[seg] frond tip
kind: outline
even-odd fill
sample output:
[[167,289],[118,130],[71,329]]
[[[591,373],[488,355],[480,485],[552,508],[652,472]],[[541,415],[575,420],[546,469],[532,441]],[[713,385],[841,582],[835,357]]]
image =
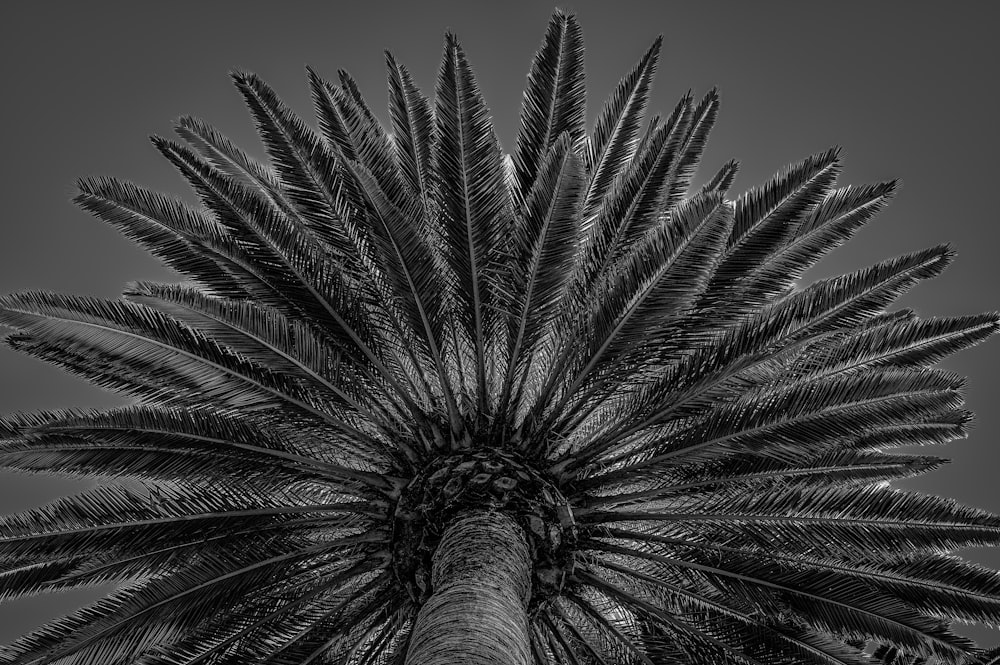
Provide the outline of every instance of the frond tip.
[[154,136],[153,144],[196,191],[199,209],[113,177],[80,180],[76,203],[130,237],[183,276],[183,283],[131,282],[119,300],[33,291],[0,296],[5,344],[136,400],[116,409],[62,409],[0,417],[0,468],[96,479],[98,487],[19,514],[0,516],[0,601],[103,583],[120,585],[106,598],[0,647],[0,663],[32,665],[219,665],[226,663],[389,665],[462,662],[548,665],[702,663],[757,665],[995,665],[997,650],[980,649],[951,629],[954,621],[1000,626],[1000,573],[949,553],[963,547],[1000,545],[1000,516],[892,485],[947,463],[942,457],[893,451],[900,446],[940,444],[969,435],[964,378],[934,364],[997,333],[998,312],[928,319],[892,305],[905,292],[946,269],[955,252],[943,244],[799,287],[803,274],[866,225],[896,194],[896,182],[839,186],[840,149],[817,152],[743,195],[729,198],[738,163],[719,164],[700,188],[691,188],[720,106],[718,91],[684,95],[669,115],[645,118],[662,39],[656,39],[608,97],[588,134],[582,32],[575,15],[556,10],[530,65],[513,153],[504,156],[478,83],[458,38],[447,33],[433,97],[421,93],[407,69],[386,51],[389,129],[383,126],[347,72],[329,80],[306,68],[318,126],[309,126],[252,72],[232,75],[265,145],[267,163],[255,161],[212,125],[187,115],[178,122],[179,141]]

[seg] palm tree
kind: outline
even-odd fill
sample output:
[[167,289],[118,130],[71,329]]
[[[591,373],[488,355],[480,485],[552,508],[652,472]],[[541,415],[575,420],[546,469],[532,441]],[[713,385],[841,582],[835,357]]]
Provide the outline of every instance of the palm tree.
[[176,130],[187,145],[156,136],[152,142],[192,185],[204,206],[199,210],[117,178],[83,179],[76,202],[136,241],[190,281],[175,284],[136,282],[116,301],[35,291],[0,297],[7,345],[135,398],[133,405],[107,410],[55,410],[0,419],[0,466],[21,470],[102,478],[96,489],[0,520],[0,600],[115,581],[120,587],[106,598],[20,638],[0,653],[5,664],[484,663],[962,663],[994,657],[950,630],[952,621],[1000,623],[1000,573],[961,560],[949,551],[1000,541],[1000,517],[889,485],[943,464],[938,456],[891,453],[899,445],[943,443],[966,434],[962,378],[933,366],[940,358],[988,338],[1000,325],[997,313],[930,319],[889,307],[906,289],[943,271],[953,252],[942,245],[799,288],[802,273],[861,229],[893,196],[895,182],[837,188],[838,150],[813,155],[732,201],[725,196],[738,167],[731,161],[697,188],[692,180],[718,109],[718,94],[682,98],[670,115],[642,122],[661,42],[655,42],[615,89],[586,134],[582,34],[573,16],[556,11],[530,68],[513,157],[503,156],[463,48],[448,34],[433,102],[418,91],[406,69],[387,54],[391,130],[382,127],[345,71],[336,84],[308,70],[320,130],[302,122],[253,73],[232,75],[257,124],[271,164],[257,163],[206,122],[183,117]]

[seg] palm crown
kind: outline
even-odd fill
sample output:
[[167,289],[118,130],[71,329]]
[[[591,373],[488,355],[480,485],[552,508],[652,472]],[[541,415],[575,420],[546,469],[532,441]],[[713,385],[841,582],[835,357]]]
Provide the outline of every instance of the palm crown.
[[815,154],[733,201],[725,197],[738,165],[730,161],[698,188],[691,181],[719,106],[717,94],[683,98],[668,116],[643,120],[660,44],[658,39],[618,85],[586,133],[582,35],[574,17],[556,11],[529,72],[514,153],[504,157],[463,49],[449,34],[432,103],[416,88],[407,70],[387,54],[391,130],[382,127],[344,71],[335,84],[308,70],[320,131],[303,123],[252,73],[233,76],[258,126],[271,165],[261,165],[200,119],[182,118],[176,130],[187,145],[154,136],[154,144],[193,186],[205,207],[198,210],[117,178],[84,179],[77,202],[142,245],[190,281],[174,284],[134,282],[119,301],[32,291],[0,298],[8,345],[135,398],[132,406],[102,411],[67,410],[15,415],[0,420],[0,464],[9,468],[96,476],[108,481],[91,491],[0,520],[0,600],[115,580],[121,588],[95,604],[24,636],[0,653],[8,663],[283,663],[780,663],[963,662],[994,657],[950,630],[952,620],[1000,625],[1000,574],[950,555],[952,549],[998,542],[1000,518],[947,500],[895,490],[887,482],[931,470],[945,459],[887,452],[896,445],[946,442],[967,432],[961,378],[931,365],[997,331],[996,313],[929,320],[888,306],[918,281],[938,275],[953,255],[937,246],[800,288],[795,280],[874,216],[894,193],[895,183],[837,188],[838,150]]

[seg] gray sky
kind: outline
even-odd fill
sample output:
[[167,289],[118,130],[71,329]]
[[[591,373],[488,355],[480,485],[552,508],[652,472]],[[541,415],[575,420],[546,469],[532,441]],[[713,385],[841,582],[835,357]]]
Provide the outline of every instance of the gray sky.
[[[0,293],[37,288],[114,298],[130,279],[172,280],[175,276],[107,226],[70,204],[77,176],[114,175],[192,200],[182,181],[145,139],[150,134],[171,135],[171,121],[184,113],[203,117],[255,154],[262,154],[247,114],[227,75],[232,68],[255,71],[304,116],[312,115],[303,65],[310,64],[329,78],[341,67],[353,73],[373,108],[385,107],[384,48],[409,68],[425,92],[431,93],[446,27],[457,33],[475,70],[506,150],[512,146],[525,76],[554,5],[541,2],[169,2],[36,2],[5,5],[0,26],[0,61],[3,71],[4,178],[0,179],[4,212],[0,250]],[[717,84],[722,94],[721,114],[702,164],[708,173],[733,156],[743,163],[733,194],[760,183],[784,165],[835,144],[844,146],[842,184],[902,178],[904,187],[890,208],[810,275],[820,277],[855,269],[880,259],[950,241],[959,258],[943,276],[923,284],[899,302],[925,315],[953,315],[1000,309],[997,216],[995,208],[998,136],[998,3],[834,2],[605,2],[587,0],[558,5],[577,14],[585,32],[590,120],[614,85],[660,32],[666,37],[650,110],[666,113],[689,87],[700,94]],[[969,377],[968,404],[978,415],[972,436],[931,452],[953,458],[953,464],[904,485],[1000,512],[1000,494],[996,486],[1000,340],[995,339],[942,364]],[[74,406],[107,407],[125,402],[40,362],[0,349],[0,412]],[[0,643],[95,597],[89,592],[0,604]],[[0,513],[24,509],[85,486],[64,480],[0,473]],[[1000,631],[974,626],[961,630],[984,643],[1000,643]],[[967,554],[976,561],[1000,568],[1000,551],[976,550]]]

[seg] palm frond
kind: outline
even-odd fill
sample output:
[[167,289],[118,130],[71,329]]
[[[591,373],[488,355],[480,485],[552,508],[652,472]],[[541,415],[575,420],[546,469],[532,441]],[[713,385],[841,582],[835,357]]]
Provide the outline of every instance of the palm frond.
[[390,53],[386,52],[389,88],[389,110],[393,128],[392,140],[400,170],[414,193],[424,200],[429,199],[432,186],[432,144],[434,133],[434,116],[428,101],[415,85],[407,69],[398,63]]
[[585,126],[586,102],[583,59],[582,31],[574,16],[556,10],[549,22],[541,47],[533,60],[529,73],[520,115],[520,128],[514,153],[515,180],[514,199],[523,203],[527,201],[549,150],[565,131],[568,136],[573,154],[586,138]]
[[839,147],[815,155],[793,166],[760,188],[754,189],[737,199],[734,229],[720,269],[719,283],[730,283],[745,273],[748,267],[754,267],[787,237],[803,224],[805,214],[829,192],[839,172]]
[[282,103],[273,90],[255,75],[235,71],[232,76],[236,86],[243,96],[254,118],[268,154],[279,178],[289,197],[304,218],[317,229],[324,229],[340,216],[341,204],[340,186],[335,176],[336,171],[334,159],[311,130],[286,106]]
[[448,33],[436,91],[434,161],[439,177],[436,189],[436,202],[442,213],[448,250],[446,256],[455,280],[456,318],[460,333],[470,340],[474,355],[475,399],[479,411],[484,412],[488,409],[488,383],[495,372],[506,364],[503,358],[488,357],[487,348],[495,348],[500,319],[502,291],[498,278],[503,259],[503,238],[509,227],[508,195],[499,146],[491,125],[486,107],[465,55],[456,38]]
[[572,147],[572,137],[565,132],[551,147],[537,175],[526,203],[522,222],[515,225],[514,254],[511,283],[516,284],[514,317],[508,326],[510,336],[508,356],[509,360],[501,403],[505,407],[511,390],[515,391],[512,400],[517,404],[532,365],[536,360],[536,348],[557,311],[574,257],[573,250],[579,240],[578,218],[582,192],[582,166]]
[[[183,463],[185,454],[190,456],[190,465],[212,465],[219,457],[257,463],[257,468],[248,477],[282,470],[355,486],[361,485],[388,490],[393,486],[386,476],[373,473],[364,452],[351,440],[343,440],[338,444],[328,439],[320,445],[313,439],[304,436],[299,440],[280,430],[272,430],[263,423],[214,411],[144,406],[130,406],[109,410],[61,410],[0,418],[0,465],[23,469],[33,468],[65,471],[82,466],[92,474],[115,474],[168,464],[160,473],[168,474],[170,462]],[[325,461],[323,453],[332,450],[355,466],[346,466]],[[180,481],[188,475],[175,472],[174,476]],[[134,460],[126,454],[135,450]]]
[[585,229],[593,213],[601,204],[610,186],[630,161],[635,148],[639,125],[645,112],[653,78],[655,74],[662,38],[657,38],[633,69],[622,79],[599,113],[594,129],[586,144],[584,162],[589,178],[589,183],[585,196],[583,217]]
[[125,235],[145,248],[172,268],[216,294],[231,297],[274,297],[274,287],[262,278],[251,256],[236,241],[221,224],[184,204],[138,186],[112,178],[80,179],[78,186],[81,192],[74,200],[77,204],[118,229]]

